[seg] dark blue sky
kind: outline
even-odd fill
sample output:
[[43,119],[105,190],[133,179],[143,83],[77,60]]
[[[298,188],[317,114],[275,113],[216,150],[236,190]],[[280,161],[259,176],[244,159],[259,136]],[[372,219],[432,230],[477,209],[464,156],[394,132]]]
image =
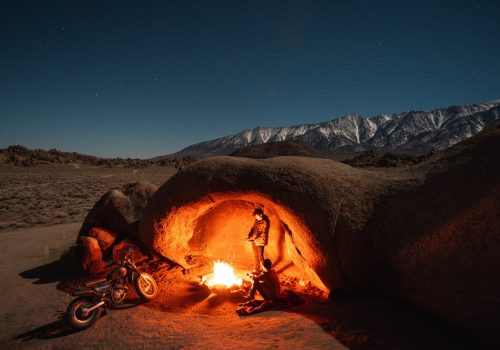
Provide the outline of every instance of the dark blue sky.
[[455,104],[478,103],[500,98],[500,1],[195,1],[46,1],[0,0],[0,148],[17,143],[33,148],[54,148],[102,156],[147,157],[174,152],[193,143],[226,135],[257,126],[285,126],[329,120],[354,111],[367,116],[416,109],[431,109]]

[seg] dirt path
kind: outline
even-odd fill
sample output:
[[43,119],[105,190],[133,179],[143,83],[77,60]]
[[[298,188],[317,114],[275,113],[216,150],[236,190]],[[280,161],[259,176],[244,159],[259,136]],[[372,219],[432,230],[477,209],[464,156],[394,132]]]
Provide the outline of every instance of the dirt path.
[[67,224],[55,226],[0,233],[0,274],[2,301],[0,305],[0,348],[5,349],[175,349],[236,349],[243,346],[248,349],[345,349],[336,339],[311,319],[297,313],[274,311],[241,318],[235,314],[233,303],[220,303],[208,313],[201,303],[197,309],[188,309],[184,312],[168,312],[154,309],[145,304],[111,311],[89,330],[75,333],[69,330],[59,318],[72,298],[55,287],[64,271],[56,261],[64,250],[74,243],[80,224]]

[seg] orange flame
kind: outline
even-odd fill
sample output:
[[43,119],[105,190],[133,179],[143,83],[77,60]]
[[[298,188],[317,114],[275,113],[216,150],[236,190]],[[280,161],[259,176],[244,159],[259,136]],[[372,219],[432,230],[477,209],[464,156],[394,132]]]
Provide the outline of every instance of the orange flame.
[[233,269],[229,264],[219,261],[213,263],[213,273],[208,275],[203,276],[201,283],[205,284],[210,287],[217,286],[224,286],[229,288],[233,286],[240,286],[243,280],[236,275]]

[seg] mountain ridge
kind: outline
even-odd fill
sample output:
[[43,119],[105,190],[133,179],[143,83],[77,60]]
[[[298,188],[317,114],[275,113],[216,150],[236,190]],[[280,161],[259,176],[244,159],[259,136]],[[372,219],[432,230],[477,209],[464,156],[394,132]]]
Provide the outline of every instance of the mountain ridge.
[[422,153],[433,152],[450,147],[460,141],[473,135],[500,118],[500,98],[489,102],[478,104],[468,104],[461,106],[452,106],[434,109],[430,111],[413,110],[392,114],[384,114],[368,117],[355,113],[348,114],[338,118],[323,122],[307,124],[300,124],[287,127],[268,127],[258,126],[252,129],[246,129],[238,133],[194,144],[172,154],[156,157],[151,159],[159,159],[183,156],[192,156],[198,158],[219,155],[227,155],[239,148],[266,143],[291,140],[307,143],[320,150],[333,153],[357,153],[369,150],[414,153]]

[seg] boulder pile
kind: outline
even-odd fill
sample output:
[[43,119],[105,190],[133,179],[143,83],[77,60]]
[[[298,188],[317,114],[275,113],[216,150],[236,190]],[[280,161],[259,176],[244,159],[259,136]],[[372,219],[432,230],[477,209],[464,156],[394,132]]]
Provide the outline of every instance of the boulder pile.
[[157,189],[155,185],[143,182],[137,182],[124,185],[119,189],[113,189],[103,195],[89,212],[80,230],[77,242],[76,253],[81,271],[92,274],[103,270],[109,262],[118,260],[121,249],[129,245],[134,251],[134,258],[136,262],[146,259],[148,255],[139,239],[137,230],[138,222],[147,203]]

